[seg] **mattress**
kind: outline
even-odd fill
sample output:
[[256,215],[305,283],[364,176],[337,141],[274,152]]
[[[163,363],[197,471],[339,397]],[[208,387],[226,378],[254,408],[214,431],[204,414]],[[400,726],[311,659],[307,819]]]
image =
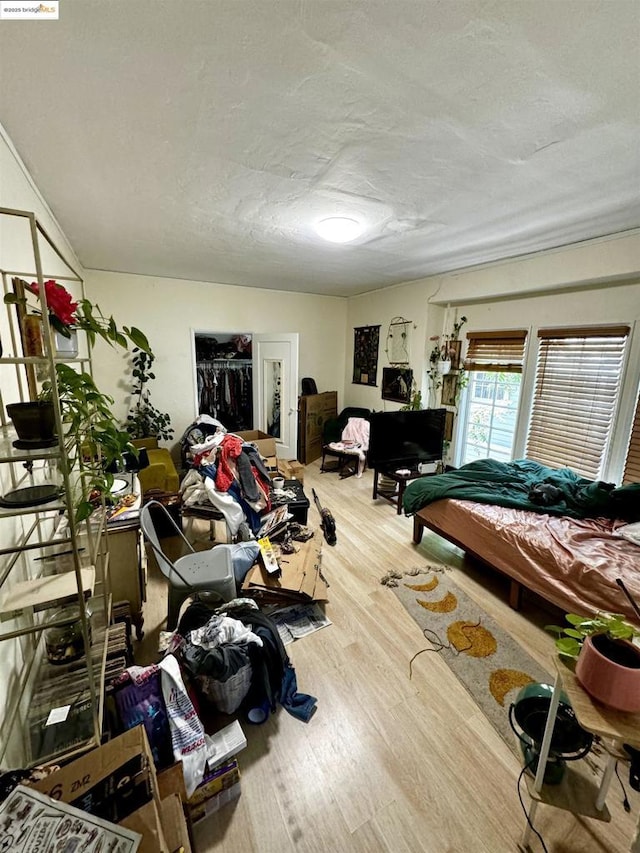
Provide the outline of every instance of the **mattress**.
[[637,624],[638,618],[624,593],[616,583],[616,578],[621,578],[636,601],[640,604],[640,547],[622,537],[618,531],[624,522],[604,518],[576,519],[484,504],[464,500],[446,499],[437,501],[420,510],[415,517],[428,527],[434,527],[445,536],[531,590],[565,610],[583,615],[598,610],[622,613]]

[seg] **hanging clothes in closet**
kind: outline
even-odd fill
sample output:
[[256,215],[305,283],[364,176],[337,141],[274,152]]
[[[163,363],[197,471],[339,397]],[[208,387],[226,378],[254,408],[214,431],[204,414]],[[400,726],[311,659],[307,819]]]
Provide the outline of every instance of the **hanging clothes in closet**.
[[199,409],[200,414],[208,414],[222,422],[229,432],[251,429],[253,425],[252,398],[252,364],[249,360],[214,359],[197,363],[197,374]]

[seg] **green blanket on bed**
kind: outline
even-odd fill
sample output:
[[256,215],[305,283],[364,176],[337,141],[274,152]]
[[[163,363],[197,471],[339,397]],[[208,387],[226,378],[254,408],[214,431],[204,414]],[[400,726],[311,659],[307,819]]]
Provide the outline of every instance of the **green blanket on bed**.
[[448,473],[420,478],[408,483],[403,498],[405,515],[411,515],[428,504],[443,498],[455,498],[555,515],[564,515],[576,518],[600,517],[619,518],[631,521],[640,520],[640,484],[631,484],[620,487],[601,481],[594,481],[583,478],[569,468],[553,469],[528,460],[521,460],[505,463],[490,459],[476,460]]

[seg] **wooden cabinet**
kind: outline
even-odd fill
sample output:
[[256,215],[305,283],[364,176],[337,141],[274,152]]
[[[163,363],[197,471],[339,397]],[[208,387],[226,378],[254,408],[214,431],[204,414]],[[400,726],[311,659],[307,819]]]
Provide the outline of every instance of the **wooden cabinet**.
[[337,418],[337,391],[331,391],[312,395],[299,396],[298,454],[298,460],[304,464],[308,464],[322,456],[323,431],[326,421],[332,418]]
[[145,568],[142,561],[141,534],[138,520],[120,527],[108,527],[108,540],[110,559],[110,575],[112,596],[114,604],[123,601],[129,602],[131,609],[131,619],[136,631],[137,640],[143,639],[143,603],[146,598],[146,587]]

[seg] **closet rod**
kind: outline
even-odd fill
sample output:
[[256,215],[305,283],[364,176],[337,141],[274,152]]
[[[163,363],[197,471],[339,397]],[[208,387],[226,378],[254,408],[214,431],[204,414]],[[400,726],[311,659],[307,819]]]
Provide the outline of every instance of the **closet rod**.
[[242,360],[219,358],[220,359],[201,360],[197,361],[197,366],[200,367],[220,366],[231,367],[229,366],[240,368],[252,366],[252,360]]

